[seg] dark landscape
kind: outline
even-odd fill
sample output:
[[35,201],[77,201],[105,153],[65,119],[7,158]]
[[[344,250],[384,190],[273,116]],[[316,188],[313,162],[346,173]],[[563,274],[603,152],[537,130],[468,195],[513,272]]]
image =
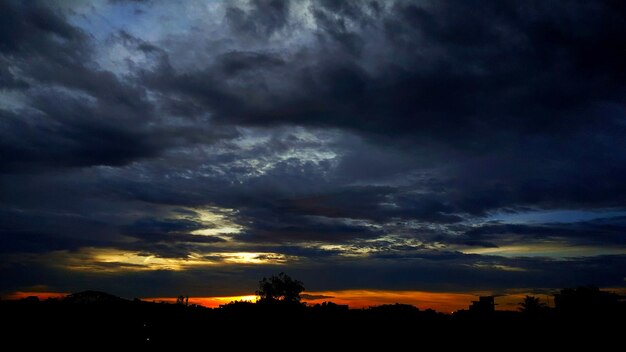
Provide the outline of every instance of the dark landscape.
[[[307,306],[299,301],[303,283],[282,274],[260,281],[258,302],[234,301],[214,309],[188,304],[188,297],[180,296],[176,304],[123,299],[103,292],[87,291],[71,294],[63,298],[41,301],[36,297],[0,302],[3,323],[11,327],[4,329],[4,342],[18,343],[25,348],[37,346],[92,346],[96,341],[99,346],[132,347],[202,347],[208,344],[227,345],[231,348],[254,347],[264,349],[289,350],[299,345],[323,347],[329,345],[354,347],[369,346],[373,343],[392,348],[405,347],[415,343],[415,334],[429,340],[428,345],[437,339],[442,346],[490,346],[515,340],[518,347],[536,344],[561,347],[590,344],[598,348],[618,343],[623,332],[623,318],[626,313],[626,297],[592,287],[565,289],[554,295],[555,308],[548,307],[536,297],[528,296],[519,304],[519,311],[496,311],[493,296],[481,296],[468,309],[446,314],[429,309],[421,310],[414,306],[405,304],[389,304],[360,309],[355,309],[329,302]],[[491,338],[481,342],[487,332]]]

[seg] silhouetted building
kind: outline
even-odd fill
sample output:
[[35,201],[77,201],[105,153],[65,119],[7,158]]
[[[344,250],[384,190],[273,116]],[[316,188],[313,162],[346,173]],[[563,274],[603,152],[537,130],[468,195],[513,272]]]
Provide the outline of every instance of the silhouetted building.
[[599,290],[599,288],[590,286],[586,287],[581,287],[574,289],[564,289],[554,296],[555,307],[557,311],[567,314],[598,314],[614,312],[618,309],[619,301],[619,296],[613,293]]
[[495,312],[495,307],[494,296],[480,296],[478,301],[473,301],[469,307],[469,311],[474,313],[485,314],[490,314]]

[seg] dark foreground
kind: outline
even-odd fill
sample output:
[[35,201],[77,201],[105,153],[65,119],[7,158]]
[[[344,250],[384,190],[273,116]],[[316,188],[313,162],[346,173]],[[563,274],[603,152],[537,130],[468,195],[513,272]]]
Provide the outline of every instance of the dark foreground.
[[73,348],[89,349],[141,347],[139,349],[198,347],[202,350],[218,350],[248,348],[259,350],[303,350],[360,347],[375,347],[385,350],[411,350],[468,346],[498,347],[515,350],[523,346],[537,348],[541,346],[607,348],[616,342],[621,343],[625,329],[624,303],[601,309],[574,309],[567,311],[545,310],[531,314],[504,312],[479,313],[463,311],[453,315],[446,315],[429,310],[425,311],[407,305],[387,305],[368,309],[350,310],[343,306],[328,304],[307,307],[300,305],[234,303],[215,309],[179,304],[167,304],[125,300],[110,296],[96,296],[92,294],[79,299],[38,301],[34,299],[17,301],[0,301],[2,328],[2,341],[4,345],[17,343],[15,350],[27,350],[32,347],[46,347],[61,346]]

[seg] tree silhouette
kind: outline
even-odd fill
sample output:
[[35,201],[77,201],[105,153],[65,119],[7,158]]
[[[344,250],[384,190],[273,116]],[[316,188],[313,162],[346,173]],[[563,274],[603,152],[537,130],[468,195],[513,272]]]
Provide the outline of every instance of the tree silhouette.
[[303,283],[299,280],[295,280],[283,272],[282,272],[276,276],[272,275],[269,279],[264,277],[259,283],[259,289],[255,292],[260,298],[259,302],[277,302],[279,301],[287,303],[299,303],[301,299],[300,294],[304,289]]
[[536,314],[543,311],[546,307],[546,305],[540,301],[539,297],[529,296],[527,295],[521,303],[519,303],[521,312],[527,314]]
[[188,306],[188,296],[181,295],[177,297],[176,304]]

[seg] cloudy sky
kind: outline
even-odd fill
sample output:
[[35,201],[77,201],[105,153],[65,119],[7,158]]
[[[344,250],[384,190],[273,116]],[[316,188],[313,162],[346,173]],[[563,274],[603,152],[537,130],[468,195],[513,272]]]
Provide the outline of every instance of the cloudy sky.
[[415,291],[448,294],[529,292],[586,284],[615,288],[626,287],[626,7],[621,1],[296,1],[272,0],[228,1],[1,1],[0,6],[0,292],[103,290],[126,297],[229,296],[252,294],[260,277],[284,271],[303,281],[309,292],[382,292],[401,296]]

